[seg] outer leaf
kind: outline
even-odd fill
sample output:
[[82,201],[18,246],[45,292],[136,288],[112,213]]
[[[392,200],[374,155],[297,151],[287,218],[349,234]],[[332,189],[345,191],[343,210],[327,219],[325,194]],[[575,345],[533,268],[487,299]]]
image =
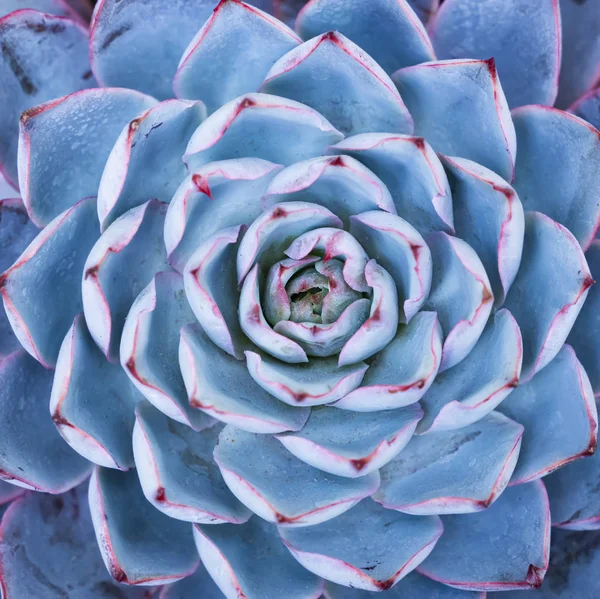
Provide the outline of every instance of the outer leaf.
[[135,405],[143,397],[130,382],[120,366],[109,363],[98,349],[89,332],[82,314],[75,319],[62,344],[57,363],[50,399],[50,412],[57,429],[73,449],[90,461],[101,466],[126,470],[133,466],[133,455],[131,447],[131,435],[133,431]]
[[[541,480],[507,489],[493,505],[478,514],[447,516],[443,518],[444,533],[428,560],[419,567],[419,572],[433,579],[458,589],[497,591],[503,590],[537,588],[541,585],[548,567],[550,543],[550,513],[547,493]],[[456,554],[460,546],[460,555]]]
[[191,575],[178,582],[163,586],[157,599],[191,599],[200,592],[203,599],[222,599],[223,595],[217,585],[206,570],[205,565],[201,563],[196,571]]
[[192,134],[204,119],[207,112],[202,103],[178,100],[169,100],[156,105],[140,114],[121,129],[120,134],[109,155],[98,188],[98,211],[103,230],[125,212],[153,198],[169,203],[180,182],[188,172],[181,161],[181,157]]
[[[415,122],[415,133],[426,138],[437,152],[470,159],[494,171],[508,181],[512,180],[516,150],[515,134],[508,107],[496,70],[494,59],[486,60],[451,60],[427,63],[402,69],[394,74],[393,79],[401,93]],[[482,138],[481,131],[487,131]]]
[[86,23],[89,23],[92,15],[93,9],[92,5],[91,0],[65,0],[70,6],[79,13]]
[[[597,547],[600,536],[599,532],[573,532],[554,529],[552,533],[550,557],[550,563],[547,574],[538,594],[547,599],[561,599],[567,597],[583,597],[587,595],[594,596],[599,593],[598,580],[594,574],[599,563]],[[512,599],[522,599],[524,593],[517,592],[513,594],[505,593],[506,597]]]
[[[247,94],[229,102],[215,112],[196,130],[189,143],[183,159],[190,170],[213,161],[246,157],[261,158],[276,163],[287,165],[323,154],[324,148],[340,141],[344,136],[337,129],[316,111],[307,106],[291,100],[261,93],[262,94]],[[293,144],[288,143],[290,139],[294,140]]]
[[423,308],[436,312],[445,337],[440,370],[445,370],[454,366],[463,360],[474,347],[482,333],[492,309],[494,299],[487,274],[477,254],[466,242],[442,232],[429,235],[427,242],[432,254],[433,270],[431,290]]
[[600,56],[600,40],[597,34],[600,23],[600,16],[594,3],[577,0],[561,0],[560,5],[561,13],[563,44],[563,52],[560,75],[559,93],[556,104],[560,108],[565,108],[598,82],[600,74],[599,64]]
[[167,270],[168,266],[162,238],[166,209],[166,205],[156,200],[152,200],[129,211],[115,222],[101,235],[88,256],[83,269],[82,291],[83,307],[90,333],[101,350],[111,362],[118,362],[121,337],[126,317],[133,302],[139,294],[150,282],[157,271]]
[[490,279],[496,306],[500,306],[517,273],[521,260],[524,232],[524,218],[523,207],[514,189],[493,172],[471,161],[460,158],[442,157],[447,172],[452,192],[457,236],[470,244],[480,258]]
[[272,179],[282,167],[262,159],[247,158],[212,162],[197,169],[184,179],[170,203],[165,224],[165,242],[170,262],[175,269],[182,272],[187,261],[200,244],[222,229],[242,224],[249,226],[263,211],[261,199]]
[[547,486],[550,499],[552,518],[552,524],[557,527],[574,530],[595,530],[600,529],[600,511],[597,500],[598,490],[600,483],[600,452],[596,451],[589,457],[571,462],[543,479]]
[[152,404],[168,416],[197,430],[203,428],[206,423],[206,417],[189,406],[183,378],[178,365],[178,352],[181,328],[194,321],[194,315],[186,299],[182,279],[177,273],[163,272],[157,274],[147,287],[143,290],[132,305],[123,330],[120,349],[120,361],[131,381]]
[[331,30],[339,31],[371,55],[376,62],[389,74],[400,68],[435,59],[433,48],[424,27],[407,1],[401,0],[390,2],[383,0],[376,0],[366,3],[356,0],[350,2],[341,0],[312,0],[301,11],[296,22],[296,28],[304,40],[309,39]]
[[13,503],[3,518],[0,530],[0,587],[5,597],[47,599],[68,597],[73,599],[102,598],[143,599],[148,596],[145,590],[120,586],[112,580],[100,557],[94,535],[86,499],[87,484],[60,496],[52,496],[40,493],[28,494]]
[[[39,231],[29,219],[24,206],[20,199],[0,199],[0,271],[4,271],[13,264]],[[14,334],[3,308],[0,311],[0,360],[7,356],[14,351],[20,348],[20,344]],[[10,196],[16,193],[10,189]]]
[[300,528],[280,528],[280,534],[291,553],[305,568],[333,582],[354,588],[376,591],[387,591],[416,567],[429,555],[442,533],[442,524],[438,517],[412,517],[385,509],[367,498],[357,506],[336,519],[316,526]]
[[257,517],[242,525],[194,526],[194,536],[202,561],[222,592],[227,599],[236,599],[240,597],[248,599],[263,599],[267,597],[292,597],[296,599],[317,599],[321,594],[323,587],[322,581],[305,570],[295,562],[277,536],[275,527]]
[[[138,113],[147,109],[156,102],[153,98],[129,89],[102,88],[80,91],[25,111],[20,118],[18,164],[20,185],[24,201],[31,219],[40,227],[47,225],[52,219],[84,198],[97,195],[103,168],[123,126]],[[65,164],[71,165],[67,170]]]
[[223,352],[214,345],[198,325],[182,329],[179,351],[179,359],[190,403],[194,408],[198,408],[217,419],[248,431],[262,433],[271,433],[301,429],[309,415],[308,408],[291,408],[278,401],[260,387],[252,380],[244,363]]
[[307,0],[256,0],[256,5],[262,7],[264,6],[263,10],[266,10],[271,13],[277,18],[286,23],[291,27],[293,27],[296,18],[301,9],[305,5]]
[[408,2],[415,12],[424,24],[427,24],[431,19],[439,8],[440,0],[408,0]]
[[165,516],[149,504],[143,496],[135,471],[121,472],[97,467],[92,476],[89,488],[89,503],[96,537],[105,566],[116,581],[124,584],[152,586],[176,581],[193,573],[198,565],[198,557],[194,548],[192,532],[188,524]]
[[226,0],[219,3],[208,20],[195,36],[183,54],[174,78],[173,86],[177,97],[200,99],[206,104],[209,114],[227,102],[242,94],[256,91],[271,67],[278,59],[301,42],[294,32],[282,23],[264,12],[239,0]]
[[453,430],[476,422],[495,408],[512,392],[519,382],[523,352],[523,346],[519,328],[515,320],[507,310],[500,310],[490,320],[480,339],[467,357],[456,366],[437,376],[432,386],[422,399],[425,416],[419,426],[419,432],[423,433],[429,430]]
[[95,76],[102,85],[130,87],[150,94],[161,100],[172,97],[172,79],[176,71],[178,62],[187,45],[210,14],[215,4],[215,0],[201,0],[194,2],[179,0],[165,3],[160,0],[151,0],[141,5],[137,3],[122,5],[119,0],[100,0],[96,5],[91,23],[90,36],[90,58]]
[[340,368],[335,357],[314,360],[303,365],[299,364],[289,365],[253,351],[245,351],[248,370],[254,381],[276,398],[292,406],[310,406],[328,404],[344,397],[355,388],[359,386],[368,367],[365,363],[360,362]]
[[412,133],[413,123],[411,116],[389,77],[379,65],[365,52],[341,33],[330,31],[313,39],[290,51],[275,63],[265,78],[261,91],[290,98],[308,105],[322,114],[341,132],[349,135],[370,132]]
[[14,11],[18,10],[29,9],[38,11],[45,14],[63,17],[67,17],[76,22],[81,21],[84,25],[84,21],[77,11],[69,5],[70,4],[65,0],[3,0],[0,3],[0,17],[4,17]]
[[380,209],[392,214],[396,212],[393,199],[383,182],[359,162],[350,156],[337,156],[335,157],[320,157],[298,163],[288,167],[276,176],[267,190],[265,199],[267,203],[294,200],[306,201],[323,205],[343,220],[346,225],[351,216],[364,211]]
[[569,107],[569,111],[579,117],[587,121],[597,129],[600,129],[600,88],[593,89],[580,98]]
[[[600,394],[600,347],[597,341],[600,334],[600,324],[598,317],[600,310],[600,286],[594,284],[590,289],[582,309],[567,339],[568,343],[572,346],[585,369],[595,394]],[[600,281],[600,240],[595,240],[586,253],[586,259],[590,267],[590,273],[595,281]]]
[[234,269],[231,267],[236,256],[241,227],[232,227],[221,230],[198,247],[186,264],[184,271],[184,284],[188,301],[198,321],[206,334],[215,345],[236,358],[241,359],[242,346],[248,342],[244,338],[239,324],[237,298],[237,282]]
[[[386,599],[405,599],[409,597],[412,599],[485,599],[485,592],[481,593],[470,593],[451,588],[445,585],[437,583],[413,571],[386,593]],[[325,591],[324,599],[372,599],[373,595],[370,591],[351,589],[330,583],[327,583]]]
[[335,404],[337,408],[365,412],[398,408],[418,401],[426,392],[432,383],[437,373],[441,359],[442,345],[442,333],[435,312],[419,312],[408,325],[400,325],[396,336],[372,361],[363,380],[363,385],[348,394]]
[[[522,332],[524,347],[522,380],[526,381],[550,362],[557,354],[567,337],[581,309],[593,280],[583,253],[574,236],[564,227],[538,212],[526,213],[525,224],[525,238],[521,267],[506,300],[505,305],[513,314]],[[542,281],[554,281],[543,294],[530,292]]]
[[542,0],[535,2],[519,0],[449,0],[442,6],[428,28],[438,57],[446,59],[483,58],[494,57],[508,103],[512,107],[528,104],[553,105],[558,89],[558,77],[561,61],[561,18],[558,0]]
[[83,200],[54,219],[30,244],[13,265],[0,276],[0,287],[6,312],[14,332],[23,347],[45,366],[50,367],[56,363],[60,345],[76,314],[82,311],[80,279],[86,257],[99,235],[95,198]]
[[516,466],[524,427],[495,411],[476,423],[457,430],[413,437],[404,450],[381,470],[382,483],[373,498],[385,507],[414,515],[445,514],[460,514],[480,511],[490,506],[503,492]]
[[7,199],[16,199],[16,196],[18,196],[18,192],[16,192],[14,187],[11,185],[9,183],[0,171],[0,201]]
[[[323,472],[299,460],[286,450],[277,440],[270,436],[253,434],[236,429],[229,425],[221,432],[214,457],[228,486],[240,501],[265,520],[286,526],[301,527],[313,525],[335,518],[375,491],[379,483],[379,474],[375,472],[356,479],[344,478]],[[287,490],[282,495],[281,489]]]
[[[524,385],[520,386],[499,406],[502,412],[525,427],[521,453],[511,484],[520,484],[546,475],[572,461],[593,454],[597,446],[598,417],[592,389],[587,376],[571,347],[565,344],[551,363]],[[545,415],[542,425],[539,417]]]
[[235,499],[225,484],[212,456],[221,427],[216,426],[197,432],[184,425],[172,421],[145,401],[137,407],[135,428],[133,432],[133,447],[138,475],[146,499],[159,510],[174,519],[209,524],[245,522],[252,513]]
[[89,476],[91,465],[68,447],[57,432],[47,412],[47,404],[52,385],[52,373],[45,369],[22,350],[12,354],[0,363],[0,478],[21,487],[57,494],[72,488]]
[[337,154],[341,153],[348,154],[358,159],[382,179],[392,195],[398,214],[423,234],[438,230],[453,232],[452,202],[449,185],[441,163],[431,146],[421,138],[402,135],[391,135],[383,133],[367,133],[350,137],[329,148],[328,152]]
[[23,111],[35,105],[96,84],[91,72],[87,53],[88,35],[83,25],[72,20],[43,14],[34,10],[19,10],[0,18],[0,43],[4,49],[0,57],[0,79],[3,83],[0,93],[0,104],[3,108],[0,114],[0,170],[13,187],[17,188],[17,164],[18,120]]
[[423,412],[417,404],[402,409],[367,413],[343,411],[328,407],[313,409],[305,426],[298,432],[276,435],[287,450],[306,463],[329,473],[352,478],[366,475],[377,470],[395,457],[408,443]]
[[432,276],[432,259],[430,250],[421,236],[410,224],[399,217],[388,215],[380,211],[370,211],[352,217],[350,231],[363,246],[371,257],[375,258],[391,275],[395,283],[403,305],[400,316],[400,322],[409,322],[422,307],[430,292]]
[[25,493],[24,488],[9,483],[2,480],[0,482],[0,505],[4,511],[8,507],[13,500],[19,497]]
[[[590,245],[600,225],[600,132],[583,120],[564,112],[540,106],[527,106],[513,112],[513,118],[517,134],[519,152],[515,168],[515,187],[526,210],[540,211],[569,229],[585,250]],[[559,143],[562,150],[556,151]]]
[[[339,238],[350,243],[348,234],[343,231],[338,230],[342,225],[341,220],[328,209],[317,204],[306,202],[287,202],[282,204],[276,204],[264,212],[249,227],[239,247],[237,261],[238,284],[242,282],[255,263],[261,259],[271,262],[281,258],[285,249],[288,256],[294,259],[302,259],[313,249],[318,247],[319,240],[326,241],[325,234],[332,236],[339,233]],[[323,237],[316,240],[306,253],[299,251],[309,246],[313,236],[319,236],[312,230],[319,230],[323,228]],[[294,250],[298,248],[297,255],[288,254],[291,239],[295,240],[296,238],[307,241],[295,241]],[[361,251],[354,246],[356,252]],[[338,254],[333,254],[329,257],[334,257]]]

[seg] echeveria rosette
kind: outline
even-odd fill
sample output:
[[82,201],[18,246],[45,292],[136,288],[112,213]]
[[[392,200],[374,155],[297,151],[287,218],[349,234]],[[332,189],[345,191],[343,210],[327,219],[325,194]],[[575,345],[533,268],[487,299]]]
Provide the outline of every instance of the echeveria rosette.
[[0,505],[8,505],[0,530],[0,588],[4,597],[205,597],[362,599],[382,590],[392,597],[465,598],[541,587],[551,596],[581,595],[586,563],[568,564],[569,548],[593,545],[599,522],[596,393],[600,393],[599,296],[600,148],[597,115],[598,23],[590,1],[460,0],[325,0],[245,3],[240,0],[98,2],[88,30],[84,3],[40,0],[0,3],[0,96],[4,101],[0,154],[2,172],[15,189],[0,200],[0,285],[5,311],[0,331]]

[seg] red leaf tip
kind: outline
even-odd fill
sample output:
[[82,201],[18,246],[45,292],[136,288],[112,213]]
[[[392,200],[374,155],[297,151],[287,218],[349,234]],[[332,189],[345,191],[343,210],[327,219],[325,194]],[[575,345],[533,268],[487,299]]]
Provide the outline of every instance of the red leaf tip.
[[129,128],[130,132],[136,131],[139,127],[140,123],[141,123],[143,118],[139,117],[134,119],[130,122]]
[[207,179],[201,175],[195,173],[192,177],[192,182],[198,191],[205,194],[210,198],[213,199],[210,187]]
[[337,44],[339,41],[338,34],[337,32],[332,30],[327,32],[323,34],[322,39],[322,41],[329,41]]
[[240,105],[240,109],[243,109],[256,106],[256,102],[253,99],[249,98],[244,98],[241,103]]
[[243,3],[238,0],[220,0],[220,1],[217,5],[213,10],[214,13],[216,13],[222,8],[228,4],[233,3],[237,4],[241,4]]
[[293,519],[286,516],[277,512],[276,515],[276,519],[278,523],[283,524],[290,524],[294,522],[294,520]]
[[422,151],[425,149],[425,141],[424,139],[420,137],[417,137],[412,140],[417,148]]
[[491,76],[494,80],[497,76],[497,70],[494,57],[492,57],[485,61],[488,67],[489,72]]
[[352,459],[351,462],[352,466],[359,472],[364,469],[365,466],[369,463],[370,459],[367,457],[363,458],[357,459]]
[[375,580],[373,581],[379,590],[384,591],[391,589],[394,584],[394,580],[392,579],[387,579],[389,580],[381,581]]
[[94,265],[86,270],[84,275],[84,279],[86,280],[91,277],[97,277],[99,269],[99,265]]
[[284,208],[280,207],[277,207],[273,212],[271,216],[273,220],[281,218],[287,216],[287,212]]
[[533,588],[537,589],[542,585],[546,571],[546,569],[535,566],[532,564],[530,564],[527,575],[526,582]]
[[61,414],[59,410],[58,410],[52,415],[52,419],[56,426],[67,426],[72,428],[72,424]]

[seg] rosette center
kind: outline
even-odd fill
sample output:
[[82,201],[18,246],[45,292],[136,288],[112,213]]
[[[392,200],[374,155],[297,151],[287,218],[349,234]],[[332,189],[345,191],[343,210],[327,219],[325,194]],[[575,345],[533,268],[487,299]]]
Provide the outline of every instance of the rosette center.
[[291,279],[287,285],[286,290],[290,303],[290,320],[297,322],[304,322],[323,323],[322,318],[323,302],[330,290],[329,285],[329,280],[314,269],[314,267],[310,267],[300,272]]

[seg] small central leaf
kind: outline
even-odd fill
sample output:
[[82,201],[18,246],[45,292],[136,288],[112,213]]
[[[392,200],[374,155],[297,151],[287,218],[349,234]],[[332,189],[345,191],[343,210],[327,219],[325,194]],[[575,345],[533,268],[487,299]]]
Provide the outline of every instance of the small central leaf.
[[328,279],[312,267],[303,270],[290,280],[286,287],[286,291],[290,301],[290,320],[294,322],[301,322],[322,323],[323,300],[330,291]]

